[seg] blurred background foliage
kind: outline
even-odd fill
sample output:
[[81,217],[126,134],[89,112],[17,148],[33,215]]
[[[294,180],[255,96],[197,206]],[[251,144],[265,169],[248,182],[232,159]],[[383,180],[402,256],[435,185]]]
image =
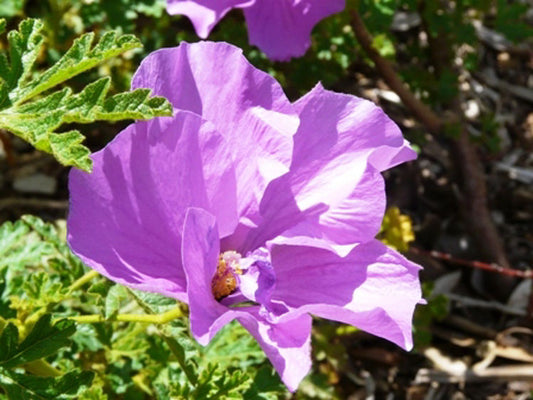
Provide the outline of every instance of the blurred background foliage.
[[[357,9],[374,39],[374,45],[382,56],[397,61],[398,73],[415,94],[436,110],[442,109],[458,95],[461,76],[460,70],[475,71],[478,65],[480,39],[475,27],[481,25],[502,34],[509,41],[520,42],[533,36],[533,26],[525,20],[530,6],[524,1],[494,0],[461,0],[452,2],[432,0],[347,0],[347,9]],[[45,24],[48,51],[39,58],[42,65],[51,65],[66,51],[78,35],[91,31],[97,34],[110,30],[137,35],[143,45],[143,49],[135,50],[102,66],[98,70],[77,79],[79,87],[95,80],[95,76],[112,76],[115,91],[127,90],[136,67],[145,55],[159,48],[173,46],[182,41],[194,42],[199,40],[187,18],[168,15],[165,10],[165,0],[49,0],[43,1],[21,0],[0,0],[0,17],[8,17],[8,30],[16,27],[23,17],[41,18]],[[308,91],[320,80],[326,88],[353,93],[361,90],[361,85],[353,76],[359,73],[374,75],[373,64],[361,50],[353,31],[349,12],[343,12],[321,21],[314,29],[311,48],[304,57],[293,59],[290,63],[272,62],[256,48],[249,45],[244,18],[240,10],[233,10],[214,28],[209,40],[230,42],[242,48],[246,56],[255,66],[272,74],[283,86],[290,99],[296,99]],[[443,63],[443,71],[435,71],[432,65],[434,50],[444,38],[451,46],[457,59]],[[497,148],[496,122],[488,112],[481,115],[486,134],[482,143],[492,149]]]
[[[282,385],[255,341],[236,324],[226,327],[207,348],[202,348],[187,336],[187,321],[179,320],[163,327],[134,323],[114,322],[78,325],[72,333],[69,327],[52,325],[62,318],[77,314],[99,314],[112,319],[118,312],[159,313],[176,306],[172,300],[127,290],[100,277],[78,288],[75,283],[87,270],[66,248],[64,221],[45,222],[37,217],[26,216],[15,222],[6,222],[0,228],[0,328],[4,344],[11,341],[16,329],[21,338],[27,337],[41,317],[51,315],[49,332],[61,331],[66,339],[61,342],[50,340],[48,351],[18,364],[0,357],[0,399],[15,398],[22,393],[29,398],[131,399],[230,398],[263,399],[289,398],[302,399],[341,399],[366,382],[364,376],[355,372],[358,364],[351,356],[354,352],[363,352],[367,337],[356,329],[324,321],[316,321],[313,335],[314,369],[295,396],[291,396]],[[479,69],[480,26],[489,28],[511,43],[531,41],[533,30],[527,2],[506,0],[347,0],[347,9],[357,9],[374,39],[374,45],[383,57],[395,62],[398,73],[416,95],[437,112],[444,111],[457,96],[468,96],[460,88],[465,76]],[[78,90],[101,77],[112,77],[111,94],[129,89],[131,77],[139,63],[149,52],[184,41],[193,42],[199,40],[187,18],[167,15],[164,0],[0,0],[0,17],[7,19],[7,30],[15,29],[23,18],[31,17],[43,20],[46,50],[37,56],[37,64],[40,69],[53,65],[81,34],[94,31],[98,37],[110,30],[135,35],[145,47],[133,50],[69,81],[70,86]],[[379,95],[391,99],[389,113],[399,113],[398,102],[390,92],[379,86],[379,78],[372,63],[356,40],[348,10],[321,21],[313,31],[311,48],[305,56],[286,63],[272,62],[256,48],[249,45],[243,13],[235,9],[211,32],[210,40],[230,42],[242,48],[247,58],[257,67],[270,73],[280,82],[291,99],[297,99],[320,81],[327,88],[368,97]],[[448,302],[442,295],[431,295],[432,285],[427,283],[424,289],[429,306],[419,308],[415,317],[416,352],[431,342],[430,324],[448,314]],[[414,238],[410,218],[392,207],[386,216],[380,238],[404,253]],[[488,152],[500,151],[499,122],[490,109],[484,109],[478,119],[481,133],[473,138]],[[89,147],[94,151],[102,147],[127,123],[122,122],[111,126],[95,123],[86,134]],[[60,386],[53,370],[46,372],[46,365],[61,371],[94,371],[94,377],[83,376],[80,387],[65,388],[61,394],[50,389]],[[405,122],[402,127],[410,140],[420,147],[426,143],[425,129],[418,124]],[[451,45],[452,54],[435,52],[443,38]],[[28,381],[22,371],[44,375],[40,381]],[[435,64],[435,57],[449,58]],[[57,219],[48,214],[46,220]],[[4,39],[0,48],[7,48]]]

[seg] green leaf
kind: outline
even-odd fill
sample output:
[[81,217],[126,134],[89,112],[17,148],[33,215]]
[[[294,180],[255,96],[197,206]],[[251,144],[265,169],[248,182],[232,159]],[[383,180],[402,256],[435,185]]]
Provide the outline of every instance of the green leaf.
[[42,242],[36,235],[31,233],[30,228],[22,221],[18,221],[14,223],[6,222],[0,226],[0,269],[9,265],[12,270],[21,269],[27,266],[36,265],[42,262],[43,257],[53,254],[54,250],[52,246],[48,243]]
[[[68,166],[73,166],[85,171],[92,171],[92,162],[89,156],[91,151],[80,143],[85,139],[79,131],[74,130],[59,134],[50,134],[48,137],[50,145],[50,153],[62,164]],[[45,148],[36,147],[39,149],[46,151]]]
[[190,361],[186,356],[187,352],[186,350],[188,342],[184,335],[175,337],[163,336],[163,337],[167,345],[172,353],[175,357],[190,383],[193,385],[196,385],[198,380],[197,369],[195,363]]
[[274,369],[270,366],[264,366],[258,369],[253,379],[252,387],[244,393],[243,398],[251,400],[276,400],[283,397],[280,395],[286,394],[287,390],[281,381]]
[[42,377],[5,370],[0,369],[0,386],[6,390],[9,399],[17,400],[50,399],[55,399],[59,400],[73,398],[77,398],[91,383],[94,377],[94,373],[89,371],[72,371],[60,377]]
[[43,23],[34,19],[26,19],[20,25],[18,31],[8,32],[9,46],[9,58],[0,51],[0,128],[7,130],[33,145],[36,149],[52,154],[62,165],[73,166],[89,172],[92,168],[89,149],[82,145],[85,136],[76,130],[61,133],[57,131],[64,123],[89,123],[100,120],[115,121],[127,119],[149,119],[154,117],[172,115],[172,107],[168,101],[160,97],[150,97],[150,89],[140,89],[108,97],[110,78],[102,78],[88,85],[78,93],[74,94],[70,88],[64,88],[42,97],[42,93],[95,66],[124,52],[141,46],[140,42],[132,35],[119,35],[115,32],[106,32],[94,46],[94,33],[87,33],[76,39],[71,47],[55,64],[45,71],[37,75],[31,72],[35,61],[42,48],[43,38],[41,34]]
[[37,217],[26,215],[15,223],[7,222],[0,226],[0,315],[5,318],[14,318],[20,311],[24,316],[49,307],[64,300],[68,292],[67,287],[86,272],[83,264],[70,250],[65,242],[65,233],[61,227],[62,223],[53,224],[44,222]]
[[6,20],[4,19],[0,19],[0,34],[1,34],[5,31],[6,27]]
[[15,325],[9,323],[4,329],[0,338],[0,362],[12,358],[16,352],[18,345],[19,338],[18,331]]
[[129,289],[129,291],[140,305],[145,312],[153,314],[160,314],[175,308],[177,304],[176,300],[156,293],[144,292],[139,290]]
[[208,346],[203,349],[202,360],[208,362],[224,367],[237,366],[240,368],[246,368],[252,365],[256,365],[265,361],[266,357],[256,340],[238,323],[234,321],[223,328],[211,341]]
[[[12,31],[8,33],[9,53],[10,66],[5,62],[1,62],[0,73],[0,77],[4,81],[0,86],[3,90],[4,86],[9,91],[16,90],[16,88],[24,84],[38,55],[43,43],[43,38],[40,33],[43,27],[42,21],[33,19],[26,19],[20,23],[18,31]],[[0,97],[0,105],[3,105],[7,99]],[[9,96],[11,99],[11,92]]]
[[[25,0],[0,0],[0,16],[7,17],[13,17],[22,14],[25,2]],[[2,31],[0,28],[0,34]]]
[[121,306],[121,303],[129,297],[128,290],[124,286],[120,285],[113,285],[109,291],[105,300],[105,317],[108,318],[114,317],[118,312]]
[[108,396],[104,393],[102,388],[93,386],[89,389],[84,391],[80,395],[79,400],[108,400]]
[[56,64],[51,67],[32,82],[17,90],[10,96],[12,103],[20,103],[87,70],[92,68],[113,57],[132,49],[143,46],[133,35],[128,35],[118,36],[117,32],[112,31],[103,35],[95,46],[91,47],[94,37],[93,33],[87,33],[75,40],[72,46],[63,57],[60,58]]
[[0,256],[0,260],[8,255],[9,252],[13,250],[14,246],[15,248],[21,240],[29,231],[29,227],[21,221],[14,223],[8,221],[0,226]]
[[33,301],[35,305],[39,305],[45,307],[49,304],[60,302],[64,298],[64,294],[62,291],[62,286],[60,282],[52,282],[49,275],[42,271],[37,271],[29,276],[22,286],[27,297]]
[[[37,322],[29,334],[17,348],[16,350],[10,352],[9,356],[3,356],[3,360],[0,363],[0,367],[9,368],[42,358],[52,354],[64,346],[68,346],[70,342],[69,337],[75,333],[75,322],[68,320],[63,320],[51,325],[51,314],[44,314]],[[11,331],[9,334],[14,335]]]
[[210,364],[203,370],[195,389],[189,398],[204,399],[242,399],[242,393],[248,389],[253,381],[243,371],[237,370],[231,372],[227,370],[221,370],[219,366],[214,364]]
[[172,115],[172,107],[165,98],[155,96],[150,98],[150,89],[137,89],[131,92],[121,93],[116,95],[106,100],[102,110],[98,110],[97,118],[103,120],[118,120],[127,118],[142,119],[152,118],[158,116],[167,116]]

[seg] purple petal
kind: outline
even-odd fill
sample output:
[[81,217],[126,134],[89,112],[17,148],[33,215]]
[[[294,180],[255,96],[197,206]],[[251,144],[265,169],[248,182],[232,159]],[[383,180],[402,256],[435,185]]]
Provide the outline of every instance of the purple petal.
[[[357,169],[365,166],[364,162],[352,164],[346,160],[346,171],[351,171],[352,175],[338,173],[337,177],[332,176],[328,173],[319,173],[315,180],[315,187],[306,188],[310,191],[306,199],[307,204],[303,203],[309,210],[320,209],[319,205],[328,205],[327,210],[316,213],[310,212],[302,219],[302,215],[292,219],[293,224],[272,241],[282,243],[298,237],[307,237],[322,241],[332,249],[337,249],[339,255],[346,255],[355,243],[365,242],[372,239],[379,231],[386,204],[384,181],[380,172],[370,165],[366,165],[366,169],[362,171]],[[269,201],[271,192],[269,187],[266,192],[264,200],[265,209],[272,209],[280,207],[279,203],[287,196],[280,195],[276,200]],[[270,224],[277,229],[283,226],[274,218]],[[318,183],[323,181],[323,190],[322,197]],[[337,188],[329,185],[334,181],[338,183]],[[345,188],[354,188],[350,193],[346,193]],[[271,186],[276,189],[277,180]]]
[[259,248],[242,259],[240,264],[243,269],[243,274],[239,276],[239,287],[242,294],[249,300],[264,305],[269,305],[271,296],[276,281],[275,274],[270,259],[270,252],[265,248]]
[[285,60],[303,55],[310,46],[310,35],[313,28],[319,21],[328,16],[343,10],[346,0],[257,0],[253,5],[244,9],[245,16],[248,28],[250,43],[256,45],[273,60]]
[[[287,179],[299,210],[307,210],[324,202],[329,209],[315,218],[308,218],[283,234],[286,238],[302,235],[321,238],[334,245],[365,242],[373,238],[379,231],[386,201],[383,179],[379,172],[395,165],[415,158],[416,154],[405,140],[395,123],[379,108],[369,101],[352,96],[327,91],[319,84],[309,93],[295,103],[301,117],[301,124],[295,138],[294,153],[290,173],[278,180]],[[276,203],[283,200],[283,196],[267,201],[268,189],[262,207],[281,207]]]
[[179,111],[173,118],[162,118],[147,122],[139,122],[129,126],[102,150],[93,155],[94,169],[91,175],[73,168],[69,174],[70,210],[67,224],[69,246],[86,264],[115,281],[137,289],[156,292],[182,300],[186,299],[186,284],[180,256],[181,232],[187,206],[196,206],[212,210],[227,230],[233,230],[237,222],[235,181],[231,157],[228,153],[223,139],[210,124],[193,114]]
[[219,241],[215,218],[204,210],[196,208],[188,208],[183,230],[182,257],[186,275],[190,314],[191,331],[200,344],[206,345],[223,326],[236,318],[257,340],[284,382],[290,390],[295,391],[299,383],[308,372],[311,366],[310,349],[311,318],[307,314],[300,315],[293,319],[275,324],[271,324],[260,315],[259,307],[242,307],[231,309],[222,305],[215,300],[211,291],[211,284],[212,278],[215,273],[219,252]]
[[421,298],[421,292],[418,274],[420,267],[406,259],[401,255],[376,240],[371,242],[359,245],[344,258],[330,251],[305,246],[275,245],[271,251],[273,265],[276,272],[277,282],[272,298],[285,304],[294,311],[288,313],[288,317],[292,318],[293,313],[311,313],[318,316],[350,324],[370,333],[387,339],[406,349],[412,348],[412,333],[411,326],[414,309]]
[[294,392],[303,378],[307,375],[311,367],[311,357],[310,352],[311,332],[312,318],[308,315],[304,314],[288,321],[272,324],[265,320],[256,313],[241,313],[237,320],[254,336],[280,376],[283,382],[290,391]]
[[292,136],[296,131],[299,121],[293,107],[285,96],[279,84],[269,75],[256,69],[244,58],[240,49],[224,43],[199,42],[191,45],[184,42],[176,48],[162,49],[150,54],[142,63],[133,79],[132,88],[147,87],[152,89],[154,94],[167,97],[176,109],[188,110],[213,123],[217,130],[223,134],[232,150],[237,176],[238,208],[241,219],[247,221],[256,219],[260,200],[268,183],[287,171],[292,157]]
[[291,170],[296,169],[307,171],[314,167],[322,170],[333,161],[340,157],[361,157],[380,171],[390,168],[400,163],[416,158],[416,153],[409,147],[409,143],[405,141],[399,128],[382,110],[370,101],[350,95],[342,94],[326,90],[319,84],[307,94],[294,103],[301,119],[301,124],[294,138],[295,142]]
[[[334,244],[365,242],[374,237],[379,230],[385,207],[384,183],[379,171],[416,157],[416,153],[409,148],[396,124],[379,108],[369,101],[352,96],[327,91],[319,84],[309,93],[295,103],[301,117],[301,124],[295,137],[294,154],[290,172],[286,178],[300,210],[306,210],[323,203],[329,208],[317,218],[306,218],[306,221],[286,232],[284,236],[295,236],[311,232],[308,236],[321,237]],[[278,201],[271,199],[269,207],[279,207],[276,203],[284,198],[280,197]],[[265,198],[264,207],[268,204]]]
[[[342,245],[365,242],[372,239],[379,231],[386,204],[384,184],[380,171],[416,157],[394,122],[379,108],[369,101],[352,96],[327,91],[319,84],[309,93],[295,103],[301,119],[301,124],[294,138],[293,158],[289,173],[275,180],[267,187],[260,206],[261,218],[252,225],[239,225],[234,235],[222,245],[245,249],[252,249],[279,235],[285,237],[310,236],[324,241],[334,248]],[[347,254],[339,250],[339,254]]]
[[189,303],[191,331],[200,344],[206,345],[223,326],[235,318],[235,314],[228,308],[217,302],[213,295],[211,283],[216,270],[220,251],[218,230],[215,217],[206,211],[198,208],[188,208],[183,228],[182,253],[182,261],[187,281],[188,305]]
[[223,18],[225,14],[233,8],[238,7],[245,7],[253,4],[255,0],[171,0],[167,0],[167,13],[174,15],[179,14],[186,15],[194,25],[197,35],[205,39],[219,20]]

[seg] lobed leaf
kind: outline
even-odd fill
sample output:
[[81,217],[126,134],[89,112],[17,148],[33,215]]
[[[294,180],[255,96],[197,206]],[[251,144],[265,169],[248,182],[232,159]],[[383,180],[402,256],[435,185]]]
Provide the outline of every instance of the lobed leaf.
[[[9,100],[16,89],[24,84],[42,47],[43,41],[43,37],[40,33],[43,27],[42,21],[32,19],[26,19],[20,23],[18,31],[12,31],[8,33],[9,55],[9,64],[4,56],[0,63],[0,77],[3,81],[0,85],[0,95],[4,95],[9,90]],[[0,97],[0,106],[4,105],[7,99],[4,97]]]
[[10,98],[13,103],[17,104],[25,101],[79,74],[100,64],[109,59],[132,49],[137,48],[142,46],[138,39],[131,35],[127,35],[119,36],[116,32],[112,31],[104,34],[95,46],[91,48],[94,38],[94,32],[87,33],[75,40],[71,48],[54,65],[44,72],[32,82],[14,91]]
[[8,32],[9,50],[9,58],[0,51],[0,129],[7,130],[33,145],[36,149],[52,154],[62,165],[73,166],[89,172],[92,168],[89,149],[82,144],[84,136],[76,130],[61,133],[57,131],[63,123],[89,123],[100,120],[115,121],[127,119],[149,119],[154,117],[172,115],[172,106],[162,97],[150,97],[149,89],[141,89],[108,97],[110,78],[102,78],[88,85],[78,93],[74,94],[70,88],[64,88],[40,98],[36,96],[101,63],[124,52],[141,46],[140,42],[132,35],[119,35],[114,31],[105,33],[94,46],[94,33],[87,33],[76,39],[70,49],[50,68],[31,79],[31,73],[37,56],[42,48],[43,38],[41,34],[42,24],[39,20],[27,19],[20,24],[18,31]]

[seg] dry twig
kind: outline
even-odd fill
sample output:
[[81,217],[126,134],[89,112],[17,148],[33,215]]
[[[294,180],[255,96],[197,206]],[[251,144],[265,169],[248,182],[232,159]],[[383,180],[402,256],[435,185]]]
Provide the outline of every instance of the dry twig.
[[[352,27],[357,38],[362,47],[375,64],[376,68],[390,88],[397,93],[406,107],[422,122],[429,132],[435,135],[443,134],[445,126],[458,123],[459,131],[459,136],[453,140],[454,153],[456,157],[456,163],[457,173],[461,181],[462,191],[461,207],[463,211],[463,218],[480,251],[487,259],[507,268],[509,265],[501,239],[491,218],[487,200],[487,190],[482,165],[477,155],[475,145],[471,143],[466,126],[460,117],[460,106],[456,100],[451,111],[453,117],[449,120],[444,120],[418,99],[400,79],[393,66],[387,59],[383,58],[373,46],[373,40],[357,10],[351,10]],[[441,66],[437,65],[436,70],[442,70]],[[439,48],[438,51],[447,51]],[[438,57],[439,61],[444,57]]]

